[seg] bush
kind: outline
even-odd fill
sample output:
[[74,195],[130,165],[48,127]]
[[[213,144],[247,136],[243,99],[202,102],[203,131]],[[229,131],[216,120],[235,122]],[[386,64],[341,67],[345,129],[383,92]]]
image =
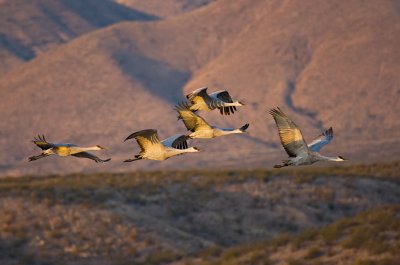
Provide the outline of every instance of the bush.
[[304,257],[304,258],[309,259],[314,259],[322,255],[324,253],[317,247],[313,247],[311,248],[310,248]]

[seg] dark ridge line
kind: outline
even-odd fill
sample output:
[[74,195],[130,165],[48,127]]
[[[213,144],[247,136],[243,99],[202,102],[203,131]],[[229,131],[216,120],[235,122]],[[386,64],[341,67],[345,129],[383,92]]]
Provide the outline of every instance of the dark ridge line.
[[143,88],[156,97],[157,97],[163,101],[174,105],[185,97],[183,93],[183,88],[191,77],[191,72],[177,70],[172,66],[165,62],[160,61],[144,55],[138,52],[119,51],[113,54],[113,58],[125,75],[142,85]]
[[311,120],[313,126],[322,131],[324,128],[323,122],[317,118],[316,119],[317,113],[310,110],[306,108],[298,107],[295,106],[292,99],[292,95],[294,94],[296,85],[293,81],[288,81],[287,84],[287,88],[284,97],[285,102],[289,108],[290,109],[294,112],[306,117]]
[[2,46],[10,52],[20,59],[24,61],[28,61],[34,58],[35,58],[36,55],[32,48],[28,47],[18,40],[14,38],[10,37],[3,33],[0,33],[0,47]]
[[292,97],[295,92],[296,88],[296,83],[299,78],[307,66],[310,62],[312,57],[312,52],[305,37],[297,36],[292,38],[293,44],[292,50],[294,55],[293,65],[294,75],[293,79],[288,79],[286,86],[286,90],[283,95],[284,101],[287,105],[291,111],[295,112],[311,120],[312,125],[318,129],[323,131],[324,127],[323,122],[317,118],[317,113],[306,108],[300,107],[295,106]]

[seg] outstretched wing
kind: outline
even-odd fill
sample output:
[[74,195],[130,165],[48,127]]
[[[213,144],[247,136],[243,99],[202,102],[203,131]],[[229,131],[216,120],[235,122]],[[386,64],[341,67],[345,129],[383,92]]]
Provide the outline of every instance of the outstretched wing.
[[178,119],[182,119],[182,120],[185,125],[187,129],[193,132],[202,128],[209,129],[211,129],[211,126],[202,118],[190,110],[188,104],[187,104],[183,102],[175,106],[175,110],[179,113]]
[[278,108],[270,110],[270,113],[273,117],[275,121],[278,128],[279,135],[282,145],[287,153],[291,157],[302,156],[307,155],[309,151],[304,139],[300,130],[294,122],[284,113]]
[[[226,90],[222,91],[218,91],[210,94],[210,97],[219,99],[220,100],[227,103],[233,103],[233,100],[230,95]],[[228,107],[219,107],[220,113],[223,115],[230,115],[232,112],[232,114],[237,110],[235,106],[230,106]]]
[[146,129],[133,133],[127,137],[124,141],[134,138],[137,142],[143,152],[150,149],[157,148],[162,148],[163,146],[160,141],[157,132],[157,130],[153,129]]
[[197,100],[202,100],[206,101],[207,100],[211,100],[211,99],[207,92],[208,87],[203,87],[198,89],[197,89],[186,95],[186,98],[194,104],[194,102],[199,101]]
[[47,142],[44,135],[38,135],[37,139],[36,136],[32,142],[37,145],[37,146],[43,150],[46,150],[55,147],[55,144]]
[[96,163],[101,162],[101,163],[110,161],[111,159],[111,158],[103,160],[96,156],[88,152],[80,152],[78,153],[72,154],[72,156],[83,158],[87,158],[95,161]]
[[188,137],[185,135],[181,134],[177,134],[177,135],[172,136],[162,141],[161,143],[168,147],[172,147],[178,149],[187,149],[188,147],[187,141]]
[[308,147],[311,151],[318,152],[322,149],[321,148],[328,144],[332,141],[333,137],[333,130],[331,126],[330,128],[326,130],[320,135],[311,142],[308,146]]
[[45,157],[51,155],[49,154],[42,154],[44,153],[41,154],[36,156],[32,156],[28,158],[29,162],[37,160]]

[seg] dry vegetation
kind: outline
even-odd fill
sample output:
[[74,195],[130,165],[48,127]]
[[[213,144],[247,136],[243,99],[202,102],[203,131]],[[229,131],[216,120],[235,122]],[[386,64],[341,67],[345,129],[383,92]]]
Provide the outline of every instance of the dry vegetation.
[[[352,167],[302,168],[283,171],[272,170],[212,171],[166,171],[84,175],[79,174],[36,177],[4,178],[0,180],[0,264],[8,264],[216,264],[334,264],[338,260],[346,260],[341,264],[391,264],[396,255],[399,244],[399,207],[400,201],[399,162],[384,164],[362,165]],[[348,219],[362,211],[366,212]]]
[[272,240],[239,246],[223,251],[214,252],[210,250],[201,254],[194,259],[182,261],[182,264],[215,265],[229,264],[233,265],[246,264],[259,265],[277,264],[300,265],[344,264],[357,265],[396,265],[400,259],[399,249],[400,245],[400,205],[386,206],[363,212],[354,217],[346,218],[319,229],[309,229],[295,236],[291,235],[281,235]]

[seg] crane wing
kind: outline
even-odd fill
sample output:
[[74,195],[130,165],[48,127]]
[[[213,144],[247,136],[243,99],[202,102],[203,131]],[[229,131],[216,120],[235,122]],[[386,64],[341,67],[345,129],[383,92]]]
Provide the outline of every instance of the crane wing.
[[93,160],[97,163],[100,162],[100,163],[107,162],[111,160],[111,158],[103,160],[96,156],[88,152],[81,152],[77,153],[71,155],[76,157],[83,158],[87,158]]
[[330,128],[326,130],[320,135],[311,142],[308,146],[308,147],[311,151],[318,152],[323,148],[321,147],[323,147],[331,142],[333,138],[333,130],[331,126]]
[[29,162],[37,160],[41,158],[43,158],[48,156],[51,154],[42,154],[44,153],[41,154],[36,156],[32,156],[28,158],[29,160]]
[[177,135],[172,136],[162,141],[161,143],[168,147],[172,147],[178,149],[187,149],[188,147],[187,141],[188,137],[185,135],[181,134],[177,134]]
[[211,99],[207,92],[208,87],[204,87],[197,89],[186,95],[186,97],[190,102],[191,100],[192,104],[198,100],[211,100]]
[[133,133],[127,137],[124,141],[134,138],[137,142],[143,152],[144,152],[149,149],[155,148],[159,148],[163,147],[163,146],[160,141],[157,132],[157,130],[153,129],[147,129],[139,131]]
[[[215,98],[222,101],[226,103],[233,103],[233,100],[230,95],[228,91],[224,90],[225,91],[218,91],[210,94],[211,99],[212,98]],[[235,106],[230,106],[228,107],[219,107],[220,113],[223,115],[230,115],[232,112],[232,114],[237,110]]]
[[182,119],[182,120],[185,125],[187,129],[193,132],[202,128],[212,129],[211,128],[211,126],[202,118],[190,110],[188,105],[185,103],[181,103],[175,106],[175,110],[179,113],[178,119]]
[[270,113],[273,117],[275,121],[278,128],[279,135],[282,145],[289,156],[290,157],[302,156],[308,154],[309,150],[305,142],[301,132],[297,125],[284,113],[278,108],[270,110]]
[[46,150],[52,148],[56,146],[55,144],[51,143],[46,140],[44,135],[38,135],[37,139],[36,136],[32,142],[37,145],[37,146],[43,150]]

